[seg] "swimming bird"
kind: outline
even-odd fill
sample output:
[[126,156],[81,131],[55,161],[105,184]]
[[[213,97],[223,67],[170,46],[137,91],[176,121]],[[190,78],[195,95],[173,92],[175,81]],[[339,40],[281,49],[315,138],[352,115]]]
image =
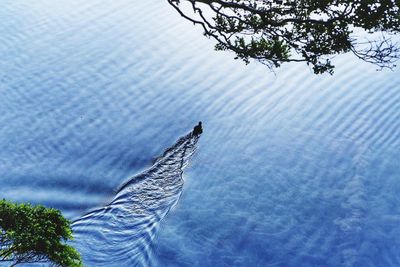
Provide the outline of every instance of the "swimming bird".
[[200,121],[193,129],[193,135],[197,136],[201,134],[203,131],[202,126],[202,122]]

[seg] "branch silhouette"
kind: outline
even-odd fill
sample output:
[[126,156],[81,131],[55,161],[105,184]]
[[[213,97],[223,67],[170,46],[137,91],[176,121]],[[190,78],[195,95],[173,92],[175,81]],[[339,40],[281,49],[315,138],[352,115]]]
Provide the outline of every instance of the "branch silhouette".
[[304,62],[312,67],[315,74],[326,73],[333,74],[334,66],[330,60],[336,55],[351,52],[359,59],[376,65],[380,69],[387,68],[391,69],[395,67],[395,63],[400,57],[400,51],[399,44],[395,41],[400,30],[399,2],[395,0],[376,0],[368,1],[358,0],[354,1],[342,0],[337,1],[289,0],[167,0],[170,5],[185,19],[203,28],[204,35],[217,41],[215,49],[233,51],[236,55],[235,59],[242,59],[247,65],[252,59],[262,63],[271,69],[280,67],[282,63],[291,62]]

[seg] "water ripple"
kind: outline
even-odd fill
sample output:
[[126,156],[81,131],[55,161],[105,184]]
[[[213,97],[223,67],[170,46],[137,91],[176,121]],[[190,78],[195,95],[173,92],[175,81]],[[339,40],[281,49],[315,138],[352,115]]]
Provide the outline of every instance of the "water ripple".
[[182,173],[184,168],[188,163],[196,148],[198,137],[188,134],[180,139],[161,156],[157,158],[149,169],[131,178],[125,183],[121,187],[111,202],[107,205],[91,212],[76,220],[72,225],[76,238],[74,244],[82,254],[85,263],[89,266],[146,266],[150,265],[152,243],[157,229],[161,220],[166,216],[169,211],[178,201],[182,191],[183,183]]

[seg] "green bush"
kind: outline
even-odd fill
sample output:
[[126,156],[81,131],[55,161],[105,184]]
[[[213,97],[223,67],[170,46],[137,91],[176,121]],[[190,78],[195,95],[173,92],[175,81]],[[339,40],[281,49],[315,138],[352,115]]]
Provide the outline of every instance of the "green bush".
[[79,253],[72,247],[64,243],[73,238],[69,220],[63,217],[59,210],[38,205],[12,203],[3,199],[0,202],[0,261],[7,261],[12,262],[12,266],[20,263],[49,262],[57,266],[83,266]]

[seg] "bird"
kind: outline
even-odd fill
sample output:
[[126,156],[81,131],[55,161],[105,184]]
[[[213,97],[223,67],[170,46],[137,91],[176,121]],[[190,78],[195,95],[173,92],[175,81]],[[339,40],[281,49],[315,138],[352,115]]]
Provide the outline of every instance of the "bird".
[[202,127],[202,123],[201,121],[197,124],[199,125],[197,125],[193,128],[193,132],[192,132],[194,136],[196,136],[200,135],[203,131]]

